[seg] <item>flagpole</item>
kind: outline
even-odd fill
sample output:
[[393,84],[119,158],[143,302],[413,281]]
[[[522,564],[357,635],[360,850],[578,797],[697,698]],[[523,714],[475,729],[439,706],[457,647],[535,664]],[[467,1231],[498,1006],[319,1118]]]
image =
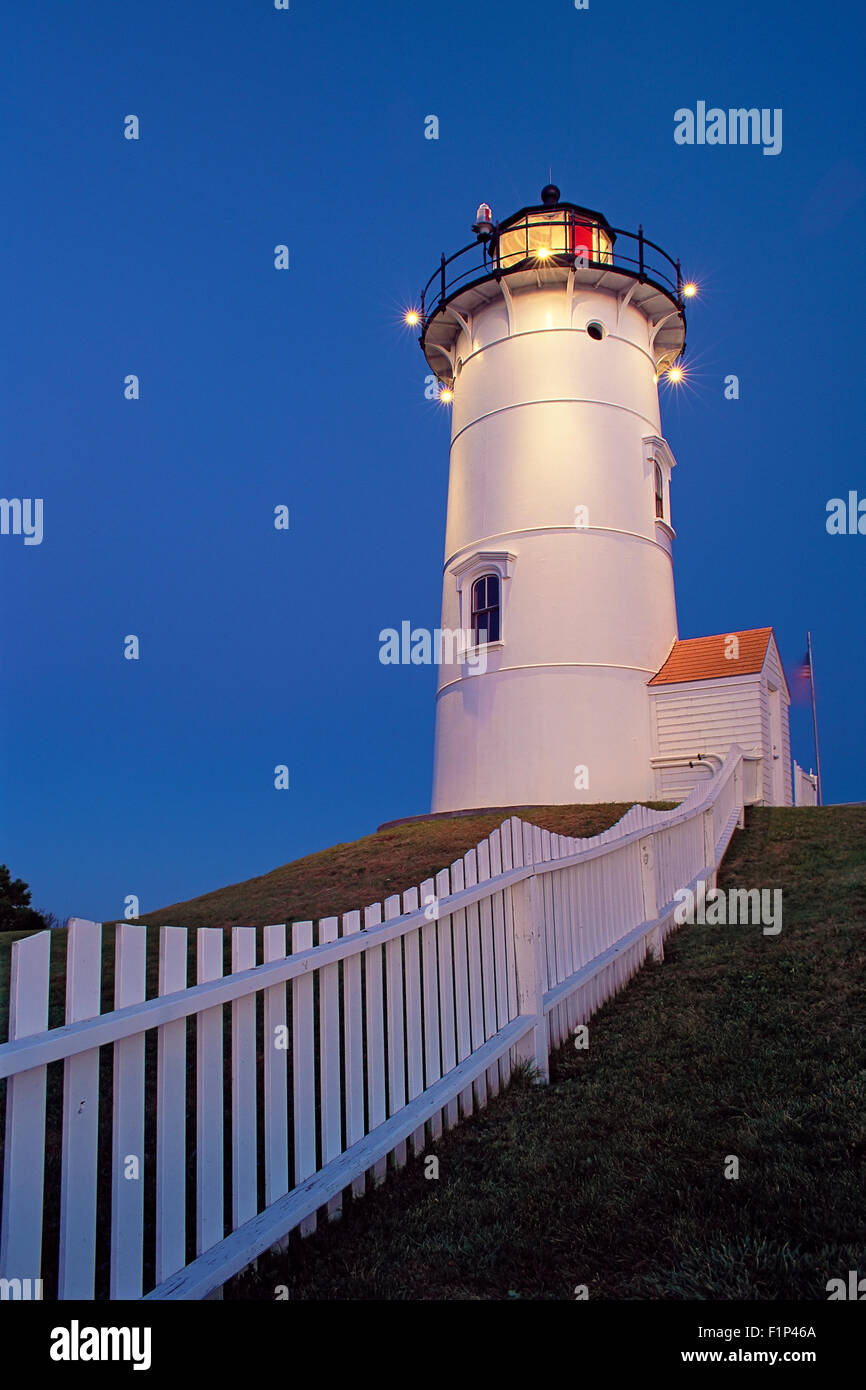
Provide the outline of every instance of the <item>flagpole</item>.
[[807,632],[807,644],[809,667],[809,673],[812,708],[817,780],[817,805],[823,805],[822,783],[817,720],[814,675],[811,641],[811,633]]

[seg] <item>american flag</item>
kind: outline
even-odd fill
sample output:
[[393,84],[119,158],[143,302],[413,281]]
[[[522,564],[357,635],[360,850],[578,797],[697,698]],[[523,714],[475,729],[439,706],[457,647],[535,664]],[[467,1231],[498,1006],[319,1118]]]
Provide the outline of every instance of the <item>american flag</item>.
[[791,685],[792,700],[797,704],[807,704],[811,697],[811,684],[812,676],[809,650],[808,647],[803,657],[794,670]]

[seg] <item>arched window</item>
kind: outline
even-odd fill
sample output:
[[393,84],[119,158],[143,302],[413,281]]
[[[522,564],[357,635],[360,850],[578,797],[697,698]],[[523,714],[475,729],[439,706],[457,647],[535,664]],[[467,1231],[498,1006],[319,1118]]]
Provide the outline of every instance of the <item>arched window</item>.
[[475,580],[472,586],[472,624],[473,642],[477,645],[499,641],[500,633],[500,580],[498,574],[487,574]]
[[660,465],[656,462],[655,467],[655,514],[657,518],[664,518],[664,483],[662,470]]

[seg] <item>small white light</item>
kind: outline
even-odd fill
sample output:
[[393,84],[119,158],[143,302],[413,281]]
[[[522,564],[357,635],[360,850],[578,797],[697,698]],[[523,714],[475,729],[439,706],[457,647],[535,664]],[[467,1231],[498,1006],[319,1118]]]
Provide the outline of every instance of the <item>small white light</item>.
[[441,390],[438,397],[439,401],[445,404],[450,404],[453,400],[453,391],[449,388],[446,387]]
[[682,290],[684,297],[690,298],[696,296],[697,292],[697,285],[693,282],[690,281],[683,285]]
[[416,326],[420,321],[420,314],[415,309],[411,309],[406,312],[404,319],[405,323],[410,326]]

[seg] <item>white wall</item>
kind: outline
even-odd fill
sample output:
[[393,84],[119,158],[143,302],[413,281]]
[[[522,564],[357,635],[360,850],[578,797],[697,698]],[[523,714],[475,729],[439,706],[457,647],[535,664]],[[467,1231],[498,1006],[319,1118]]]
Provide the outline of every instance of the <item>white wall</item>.
[[[659,759],[697,760],[697,754],[709,754],[724,759],[731,744],[737,742],[744,750],[762,753],[764,744],[760,673],[750,676],[688,682],[649,688],[653,733],[653,756]],[[656,794],[661,800],[684,795],[698,782],[711,774],[700,766],[690,769],[682,763],[675,767],[656,766]]]
[[[503,645],[489,652],[488,673],[472,677],[455,664],[439,667],[433,809],[642,798],[652,793],[650,718],[645,684],[665,660],[677,632],[669,531],[655,521],[654,472],[642,440],[661,433],[648,320],[631,305],[619,313],[614,294],[584,287],[575,292],[569,315],[566,288],[562,283],[516,291],[510,319],[502,299],[478,310],[456,344],[462,364],[455,381],[441,626],[468,626],[468,603],[461,614],[456,571],[479,550],[513,555],[512,576],[504,581]],[[589,319],[599,319],[609,331],[602,342],[593,341],[584,330]],[[589,787],[576,790],[573,769],[579,764],[589,768]],[[589,527],[575,529],[575,507],[587,507]]]
[[[790,700],[782,667],[775,641],[771,637],[762,675],[762,716],[764,727],[764,743],[766,750],[763,769],[764,785],[764,798],[767,804],[793,805],[792,784],[792,767],[790,743],[789,716]],[[781,800],[775,795],[773,784],[773,751],[770,724],[770,700],[768,686],[774,686],[779,691],[781,719],[781,746],[777,749],[781,762],[780,780],[782,787]]]

